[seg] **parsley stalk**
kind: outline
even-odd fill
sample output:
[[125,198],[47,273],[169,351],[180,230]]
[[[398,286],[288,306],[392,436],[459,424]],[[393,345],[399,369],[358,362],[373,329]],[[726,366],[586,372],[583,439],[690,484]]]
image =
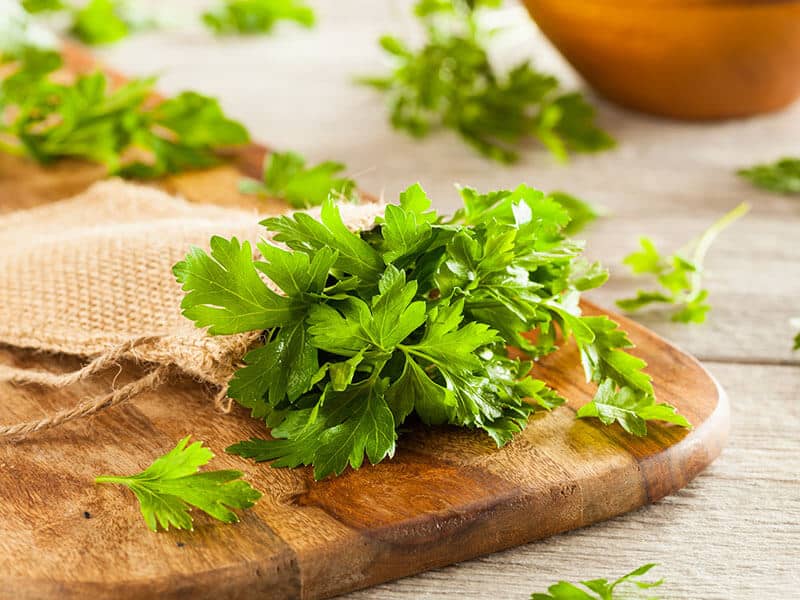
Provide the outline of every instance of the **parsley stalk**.
[[703,286],[704,264],[707,252],[720,233],[749,211],[749,205],[742,203],[719,219],[703,232],[700,237],[688,244],[671,256],[663,257],[651,240],[646,237],[640,238],[641,250],[628,255],[623,262],[629,266],[634,274],[654,274],[662,289],[654,291],[639,290],[635,297],[618,300],[616,305],[627,311],[635,311],[649,305],[657,303],[674,305],[677,309],[672,316],[673,321],[685,323],[703,323],[711,306],[707,303],[708,292]]

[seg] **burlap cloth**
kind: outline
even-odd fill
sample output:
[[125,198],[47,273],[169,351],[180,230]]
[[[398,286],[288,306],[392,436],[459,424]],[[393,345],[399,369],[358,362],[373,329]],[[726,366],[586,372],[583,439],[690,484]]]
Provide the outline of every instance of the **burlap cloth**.
[[[88,378],[128,358],[149,366],[140,379],[37,421],[0,426],[0,436],[23,435],[93,413],[158,386],[175,369],[219,388],[218,401],[223,398],[228,382],[247,350],[258,340],[260,332],[211,337],[182,316],[179,308],[183,294],[171,271],[172,265],[182,259],[192,245],[206,248],[212,235],[256,241],[266,233],[256,212],[193,204],[148,187],[110,180],[95,185],[77,197],[0,217],[0,345],[75,355],[90,359],[79,371],[57,374],[0,364],[0,380],[25,385],[68,386]],[[343,221],[354,230],[371,226],[382,205],[341,205]]]

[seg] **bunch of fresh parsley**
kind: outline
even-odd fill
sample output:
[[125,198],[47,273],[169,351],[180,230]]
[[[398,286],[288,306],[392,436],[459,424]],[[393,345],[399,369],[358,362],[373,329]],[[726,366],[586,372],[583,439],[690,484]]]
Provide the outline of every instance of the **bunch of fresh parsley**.
[[[629,594],[631,588],[646,593],[648,600],[658,600],[648,591],[663,584],[663,580],[651,581],[641,581],[640,578],[653,568],[656,564],[646,564],[612,582],[605,579],[595,579],[580,582],[588,591],[566,581],[561,581],[549,587],[547,593],[535,593],[531,595],[531,600],[612,600],[636,597]],[[624,596],[618,592],[623,588],[627,588]]]
[[189,443],[189,435],[179,442],[173,450],[155,460],[149,467],[139,474],[130,476],[99,476],[94,480],[98,483],[120,484],[128,487],[137,497],[147,527],[154,532],[160,527],[166,530],[171,526],[180,529],[193,529],[193,522],[188,510],[194,507],[223,522],[234,523],[239,520],[231,508],[245,509],[253,506],[262,494],[241,479],[243,473],[233,470],[209,471],[198,473],[199,468],[213,459],[213,453],[200,442]]
[[800,194],[800,158],[784,158],[770,164],[762,164],[738,171],[739,175],[751,181],[754,185],[777,193],[788,194]]
[[[231,452],[286,467],[313,464],[316,479],[361,466],[366,456],[373,464],[393,455],[399,428],[413,412],[424,424],[450,424],[484,431],[501,447],[526,425],[532,412],[551,409],[564,401],[550,387],[529,375],[533,363],[510,354],[510,347],[534,359],[556,350],[559,334],[575,338],[587,378],[600,385],[594,400],[582,408],[578,416],[597,416],[605,423],[618,422],[628,433],[646,435],[646,420],[657,419],[690,426],[670,405],[655,403],[653,388],[643,361],[624,351],[632,344],[616,323],[604,316],[581,316],[577,302],[580,292],[603,284],[608,273],[580,257],[582,246],[564,236],[570,215],[555,200],[527,186],[482,194],[468,187],[461,190],[464,206],[449,222],[435,213],[423,189],[416,184],[401,194],[399,205],[390,205],[372,229],[355,234],[346,227],[332,198],[323,203],[319,220],[303,213],[266,219],[263,223],[280,247],[264,242],[257,244],[262,259],[255,260],[250,243],[214,237],[209,254],[196,247],[173,270],[186,293],[182,306],[184,315],[213,335],[263,331],[263,344],[245,356],[246,364],[230,382],[229,395],[270,426],[273,440],[249,440],[227,449]],[[282,293],[268,288],[263,278],[269,278]]]
[[634,274],[650,274],[656,277],[662,289],[651,291],[638,290],[636,297],[616,301],[618,306],[627,311],[635,311],[652,304],[666,304],[676,308],[672,316],[672,321],[686,323],[703,323],[711,306],[707,303],[708,291],[702,287],[703,265],[706,254],[715,239],[722,231],[747,213],[749,209],[748,204],[741,204],[714,223],[699,237],[683,249],[665,258],[657,249],[651,239],[643,236],[640,240],[641,250],[628,255],[623,262],[629,266]]
[[218,34],[261,34],[270,33],[278,21],[293,21],[308,28],[312,27],[316,21],[313,9],[301,0],[224,0],[219,6],[203,14],[202,18],[207,27]]
[[321,205],[332,193],[337,199],[354,202],[358,201],[355,180],[339,175],[347,168],[339,162],[326,161],[312,167],[307,167],[305,158],[294,152],[276,152],[268,155],[264,162],[262,181],[251,179],[245,179],[240,182],[239,188],[242,193],[268,196],[286,201],[293,208],[305,208]]
[[12,64],[11,72],[0,84],[0,150],[30,157],[44,164],[66,157],[80,158],[105,164],[112,173],[134,178],[151,178],[192,168],[202,168],[218,163],[215,149],[245,143],[250,139],[243,125],[226,117],[215,99],[193,92],[185,92],[171,99],[158,103],[151,102],[155,78],[136,79],[112,89],[106,76],[101,72],[79,75],[69,84],[50,76],[61,67],[61,59],[57,52],[25,46],[2,55],[3,60]]
[[387,76],[364,78],[360,81],[385,93],[389,101],[392,125],[416,137],[424,137],[433,127],[451,128],[486,157],[507,163],[517,160],[519,146],[530,137],[536,138],[561,160],[566,159],[569,152],[593,152],[613,147],[614,140],[595,123],[594,109],[580,93],[562,93],[556,77],[536,71],[528,62],[521,63],[506,73],[498,73],[491,63],[485,45],[486,36],[478,26],[476,10],[482,6],[498,6],[498,1],[436,0],[420,0],[414,10],[427,31],[427,40],[421,49],[413,50],[396,37],[384,36],[379,43],[394,60],[395,69]]

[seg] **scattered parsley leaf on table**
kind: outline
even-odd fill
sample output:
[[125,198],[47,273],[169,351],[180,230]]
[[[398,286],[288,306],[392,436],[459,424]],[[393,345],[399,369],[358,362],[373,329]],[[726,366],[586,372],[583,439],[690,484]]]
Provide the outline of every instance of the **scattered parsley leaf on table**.
[[739,175],[749,180],[756,186],[775,192],[785,194],[800,194],[800,158],[784,158],[773,163],[758,165],[737,171]]
[[84,3],[59,0],[24,0],[21,5],[29,14],[54,13],[65,13],[69,22],[68,32],[71,36],[88,45],[101,45],[114,43],[127,37],[130,33],[153,27],[156,23],[151,19],[138,17],[129,0],[90,0]]
[[[794,343],[793,350],[800,350],[800,332],[799,330],[794,339]],[[796,329],[800,330],[800,318],[796,318],[791,320],[791,325]]]
[[[689,426],[670,406],[658,404],[644,362],[624,351],[632,344],[616,323],[606,317],[581,316],[578,304],[579,292],[604,284],[608,274],[598,265],[580,258],[582,246],[564,236],[570,214],[553,198],[527,186],[482,194],[471,188],[460,189],[465,206],[448,221],[436,214],[424,190],[416,183],[400,195],[400,205],[389,205],[371,229],[355,233],[346,228],[334,199],[325,199],[318,219],[302,212],[267,219],[262,223],[279,247],[261,241],[257,260],[248,243],[214,237],[210,254],[196,248],[173,269],[186,294],[181,306],[185,316],[214,333],[263,332],[263,345],[252,350],[230,383],[228,394],[271,428],[271,440],[252,439],[232,446],[227,451],[282,467],[313,465],[316,479],[393,456],[399,428],[413,412],[424,424],[450,424],[483,431],[502,447],[527,425],[530,414],[553,409],[565,401],[553,390],[530,375],[533,361],[509,356],[510,346],[535,359],[556,350],[559,332],[576,340],[587,379],[600,384],[594,406],[581,416],[598,416],[604,423],[617,422],[634,435],[645,435],[647,420],[658,419]],[[270,279],[283,293],[272,293],[260,275]],[[536,339],[523,335],[537,329]]]
[[528,62],[522,62],[506,73],[498,73],[491,64],[485,45],[486,36],[480,29],[476,15],[476,8],[497,6],[499,2],[420,0],[414,10],[427,31],[427,40],[422,48],[414,50],[397,38],[385,35],[379,42],[395,63],[393,71],[385,76],[360,78],[360,82],[384,93],[388,99],[392,126],[416,137],[425,137],[433,128],[450,128],[486,157],[505,163],[517,161],[519,146],[530,137],[536,138],[560,160],[565,160],[570,152],[595,152],[614,146],[614,140],[595,123],[595,111],[580,93],[562,93],[556,77],[536,71]]
[[111,44],[128,36],[130,32],[130,26],[121,13],[122,3],[114,0],[90,0],[86,5],[73,11],[73,23],[69,32],[76,38],[88,44],[93,45]]
[[[549,587],[547,593],[535,593],[531,595],[531,600],[619,600],[637,598],[649,600],[659,600],[647,591],[662,585],[663,580],[651,581],[643,581],[639,579],[653,568],[656,564],[646,564],[612,582],[605,579],[595,579],[580,582],[585,590],[569,582],[561,581]],[[618,593],[617,588],[626,587],[625,594]],[[631,591],[638,592],[638,595],[631,595]]]
[[741,204],[714,223],[698,238],[683,249],[672,255],[666,257],[661,254],[650,239],[644,236],[640,240],[641,250],[629,254],[623,261],[635,275],[648,274],[655,276],[662,289],[651,291],[638,290],[636,297],[618,300],[617,305],[624,310],[632,312],[653,304],[673,305],[676,309],[671,317],[673,321],[685,323],[703,323],[710,308],[708,301],[708,291],[702,287],[703,265],[706,254],[715,239],[722,231],[747,213],[749,209],[748,204]]
[[49,76],[61,67],[61,59],[54,52],[25,47],[7,58],[15,67],[0,84],[0,106],[6,109],[0,118],[0,150],[30,157],[44,164],[66,157],[80,158],[105,164],[111,173],[134,178],[151,178],[192,168],[202,168],[218,163],[215,149],[245,143],[250,139],[243,126],[225,116],[216,99],[190,91],[154,105],[148,101],[153,92],[154,78],[136,79],[114,88],[109,85],[108,77],[99,72],[79,75],[69,84]]
[[190,435],[179,442],[173,450],[157,459],[141,473],[130,476],[101,476],[96,478],[95,482],[124,485],[132,491],[139,501],[143,517],[149,530],[156,531],[160,527],[166,530],[171,526],[180,529],[194,529],[189,507],[194,507],[221,521],[228,523],[238,522],[238,517],[231,509],[244,509],[252,507],[262,495],[243,480],[241,471],[225,470],[198,472],[199,468],[207,464],[214,457],[213,453],[200,442],[195,442],[188,446]]
[[68,8],[63,0],[22,0],[21,5],[26,12],[33,14],[44,12],[59,11]]
[[218,7],[203,14],[203,23],[217,34],[265,34],[271,32],[278,21],[291,20],[305,27],[312,27],[315,22],[315,16],[312,8],[301,0],[224,0]]
[[306,167],[305,157],[293,152],[276,153],[268,154],[265,159],[262,180],[245,179],[240,182],[239,188],[242,193],[264,195],[283,200],[295,208],[306,208],[320,205],[332,194],[339,199],[357,202],[356,184],[353,179],[341,176],[346,167],[339,162],[326,161],[312,167]]

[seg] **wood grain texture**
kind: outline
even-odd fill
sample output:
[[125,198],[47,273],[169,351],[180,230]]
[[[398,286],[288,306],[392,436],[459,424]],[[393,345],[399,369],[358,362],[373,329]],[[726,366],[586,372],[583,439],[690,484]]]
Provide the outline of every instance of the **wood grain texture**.
[[[209,598],[322,598],[481,555],[601,521],[655,501],[682,488],[720,454],[728,433],[728,403],[720,388],[697,361],[635,323],[620,319],[637,346],[636,353],[648,362],[660,400],[675,404],[696,427],[690,432],[668,425],[652,425],[649,438],[637,439],[591,420],[574,420],[574,410],[593,396],[592,386],[586,385],[573,344],[537,364],[535,372],[568,398],[569,405],[535,419],[515,441],[499,451],[486,436],[453,428],[414,428],[402,437],[394,460],[315,483],[309,469],[275,470],[222,454],[222,448],[247,436],[264,434],[262,426],[239,409],[227,417],[213,412],[208,391],[185,379],[89,419],[21,441],[0,446],[0,586],[0,595],[16,598],[138,598],[143,596]],[[219,456],[215,468],[239,468],[265,495],[253,510],[246,511],[239,526],[225,526],[199,515],[195,532],[145,533],[131,495],[126,490],[91,484],[95,474],[137,472],[189,432],[207,443]],[[122,371],[69,390],[53,391],[2,386],[1,422],[11,422],[49,412],[135,375],[135,366],[125,364]],[[58,179],[47,173],[39,183],[39,170],[16,159],[1,163],[3,209],[34,205],[60,196]],[[238,202],[234,187],[220,184],[238,176],[232,164],[209,173],[187,174],[164,183],[196,202]],[[75,359],[23,353],[5,347],[2,359],[13,364],[67,369]],[[62,167],[72,174],[67,189],[98,176],[97,169],[74,163]],[[233,164],[258,164],[258,150],[251,148]],[[600,310],[587,303],[589,313]]]

